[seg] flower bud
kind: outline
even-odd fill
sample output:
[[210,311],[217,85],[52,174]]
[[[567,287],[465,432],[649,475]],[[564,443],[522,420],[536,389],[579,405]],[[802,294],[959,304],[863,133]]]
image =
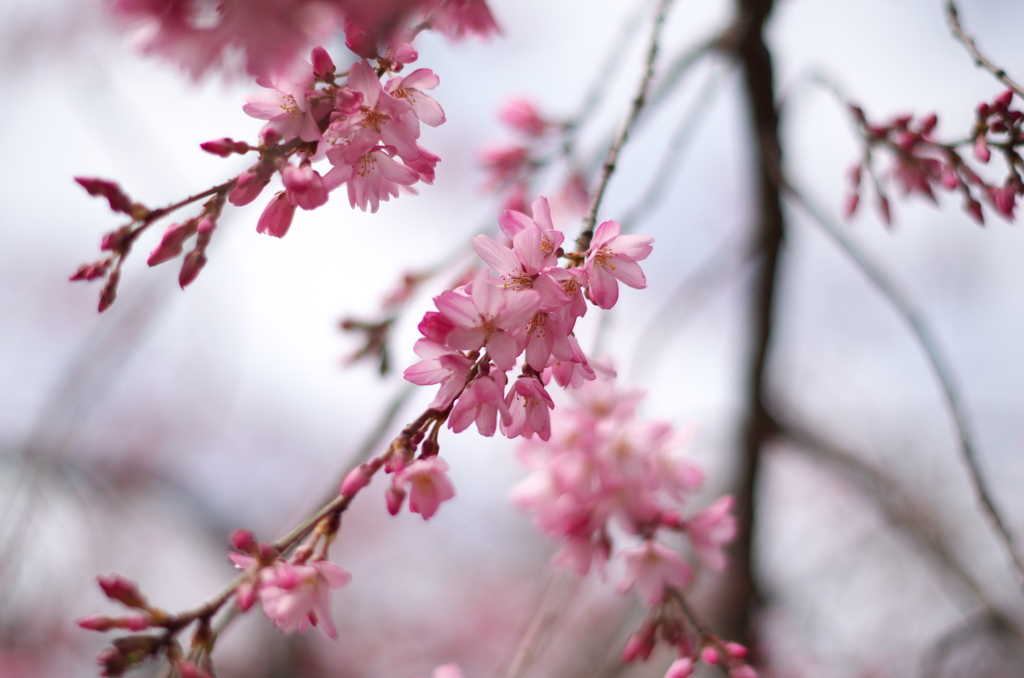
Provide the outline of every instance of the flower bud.
[[96,578],[104,593],[108,598],[131,608],[148,609],[148,604],[135,582],[119,575],[114,574],[107,577],[101,576]]

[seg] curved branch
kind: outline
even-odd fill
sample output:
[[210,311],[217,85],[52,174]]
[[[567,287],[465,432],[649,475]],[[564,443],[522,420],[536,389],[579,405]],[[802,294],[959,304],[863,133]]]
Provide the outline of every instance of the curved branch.
[[990,522],[1011,559],[1019,577],[1019,584],[1024,589],[1024,560],[1016,548],[1012,537],[993,500],[980,468],[975,445],[949,363],[932,332],[907,296],[826,216],[824,211],[812,205],[790,184],[784,183],[784,189],[790,199],[804,210],[839,246],[894,308],[907,324],[922,350],[938,381],[955,428],[961,456],[967,468],[972,487],[986,517]]

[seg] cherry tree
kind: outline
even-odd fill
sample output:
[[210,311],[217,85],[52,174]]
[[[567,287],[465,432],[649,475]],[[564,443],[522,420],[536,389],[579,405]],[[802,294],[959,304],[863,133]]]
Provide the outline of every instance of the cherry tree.
[[[1007,254],[1019,250],[1015,203],[1023,194],[1024,88],[952,1],[920,4],[927,26],[976,82],[939,114],[909,98],[898,112],[872,102],[868,84],[779,63],[794,56],[776,27],[804,31],[822,18],[770,0],[740,0],[710,9],[664,0],[592,8],[504,7],[495,0],[224,0],[108,0],[11,32],[13,54],[50,36],[102,36],[111,81],[49,85],[55,96],[108,89],[109,102],[91,112],[130,163],[87,148],[65,175],[27,173],[74,205],[74,251],[60,251],[72,283],[53,296],[75,319],[77,354],[61,362],[30,426],[17,427],[5,487],[3,581],[11,600],[0,641],[3,675],[326,675],[403,672],[409,675],[729,675],[1011,675],[1024,664],[1018,461],[994,450],[1013,447],[1021,361],[1008,358],[1022,318],[993,301],[983,317],[1005,333],[977,356],[978,335],[941,328],[908,279],[958,284],[985,271],[994,281],[957,300],[998,299]],[[85,148],[74,126],[90,112],[39,99],[39,108],[61,110],[61,150]],[[845,169],[821,173],[817,143],[843,136]],[[6,267],[29,290],[28,249]],[[338,317],[341,332],[310,332],[309,318]],[[980,396],[970,366],[1001,384]],[[683,324],[698,319],[700,340],[687,342]],[[828,123],[816,128],[807,116],[827,106]],[[836,15],[870,21],[868,8]],[[937,314],[954,325],[968,314]],[[832,329],[806,326],[821,315]],[[942,70],[925,58],[914,69]]]

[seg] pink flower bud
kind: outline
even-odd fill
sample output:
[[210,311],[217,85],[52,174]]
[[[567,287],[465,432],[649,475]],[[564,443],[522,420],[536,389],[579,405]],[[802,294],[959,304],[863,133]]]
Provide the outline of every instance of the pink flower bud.
[[254,536],[251,531],[243,529],[236,529],[229,537],[229,544],[236,550],[245,553],[255,553],[258,547]]
[[101,291],[98,309],[101,313],[111,306],[115,300],[120,276],[120,269],[116,268],[111,271],[107,280]]
[[734,659],[742,659],[746,657],[748,653],[748,649],[742,644],[734,642],[728,642],[725,646],[726,652],[728,656]]
[[199,250],[194,250],[185,256],[179,275],[179,285],[183,289],[195,280],[207,262],[207,258],[203,252]]
[[933,131],[937,124],[938,120],[936,113],[929,113],[921,122],[921,133],[923,136],[927,136]]
[[643,629],[641,631],[630,636],[623,651],[621,658],[621,663],[629,663],[637,660],[646,661],[650,656],[654,647],[654,638],[652,634]]
[[152,251],[146,263],[150,266],[154,266],[172,259],[182,254],[184,242],[197,232],[196,220],[190,219],[182,224],[173,224],[166,230],[158,247]]
[[701,653],[701,657],[704,662],[710,665],[714,665],[717,664],[720,658],[717,650],[711,646],[705,646]]
[[990,191],[990,196],[997,210],[1009,220],[1014,220],[1014,213],[1016,194],[1015,189],[1011,186],[1007,185],[1000,188],[995,188]]
[[81,280],[90,281],[104,276],[112,262],[110,258],[106,258],[89,264],[82,265],[68,280],[75,281]]
[[125,627],[132,631],[137,632],[149,628],[149,618],[145,615],[129,615],[124,618],[123,622]]
[[129,608],[147,609],[148,605],[135,582],[119,575],[114,574],[107,577],[101,576],[96,578],[105,595],[110,599],[121,603]]
[[980,225],[984,225],[984,219],[982,207],[978,201],[971,199],[966,204],[967,211],[972,218]]
[[241,611],[245,612],[249,610],[256,601],[256,589],[252,583],[253,582],[245,581],[240,584],[236,590],[236,601]]
[[406,492],[403,488],[393,485],[386,491],[386,500],[388,511],[392,516],[397,515],[401,508],[406,496]]
[[852,193],[847,196],[844,206],[843,212],[844,218],[849,219],[854,215],[859,205],[860,197],[858,193]]
[[112,211],[119,212],[132,215],[132,202],[116,183],[100,179],[79,177],[75,177],[75,181],[81,185],[91,196],[102,197],[106,198]]
[[951,190],[955,189],[959,183],[959,178],[955,172],[951,168],[947,167],[942,170],[941,182],[944,188]]
[[256,199],[269,181],[269,177],[257,172],[253,167],[244,171],[239,175],[235,186],[228,195],[229,202],[236,206],[241,206],[248,205]]
[[994,99],[993,103],[995,107],[1002,110],[1006,110],[1009,106],[1012,100],[1014,93],[1013,89],[1006,89]]
[[80,627],[86,630],[104,632],[117,627],[115,620],[105,615],[95,614],[78,619],[75,623]]
[[400,64],[409,64],[415,62],[418,58],[418,52],[411,44],[403,43],[392,47],[392,56],[394,60]]
[[227,157],[234,153],[242,154],[247,153],[250,149],[249,145],[244,142],[237,142],[229,138],[225,137],[220,139],[206,142],[200,144],[201,149],[209,153],[222,157]]
[[317,78],[324,80],[333,75],[335,71],[335,65],[327,50],[320,46],[313,47],[311,56],[313,72]]
[[365,463],[353,469],[347,474],[340,487],[340,493],[347,496],[353,496],[360,490],[368,485],[372,477],[372,471],[368,464]]
[[692,659],[688,657],[682,657],[673,662],[665,674],[665,678],[687,678],[693,673],[694,667]]
[[986,139],[983,135],[979,135],[974,142],[973,150],[975,156],[980,162],[985,163],[989,162],[991,155]]

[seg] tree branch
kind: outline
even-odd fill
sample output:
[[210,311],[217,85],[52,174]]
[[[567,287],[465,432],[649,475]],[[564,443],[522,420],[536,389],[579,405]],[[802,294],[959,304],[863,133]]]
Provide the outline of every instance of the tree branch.
[[938,381],[955,428],[960,454],[967,468],[971,484],[985,516],[989,520],[1013,563],[1019,578],[1018,584],[1024,588],[1024,561],[1015,546],[1011,535],[995,505],[981,471],[973,439],[949,363],[932,332],[907,296],[826,216],[824,211],[812,205],[789,183],[784,186],[790,199],[804,210],[831,237],[888,301],[907,324],[922,350]]

